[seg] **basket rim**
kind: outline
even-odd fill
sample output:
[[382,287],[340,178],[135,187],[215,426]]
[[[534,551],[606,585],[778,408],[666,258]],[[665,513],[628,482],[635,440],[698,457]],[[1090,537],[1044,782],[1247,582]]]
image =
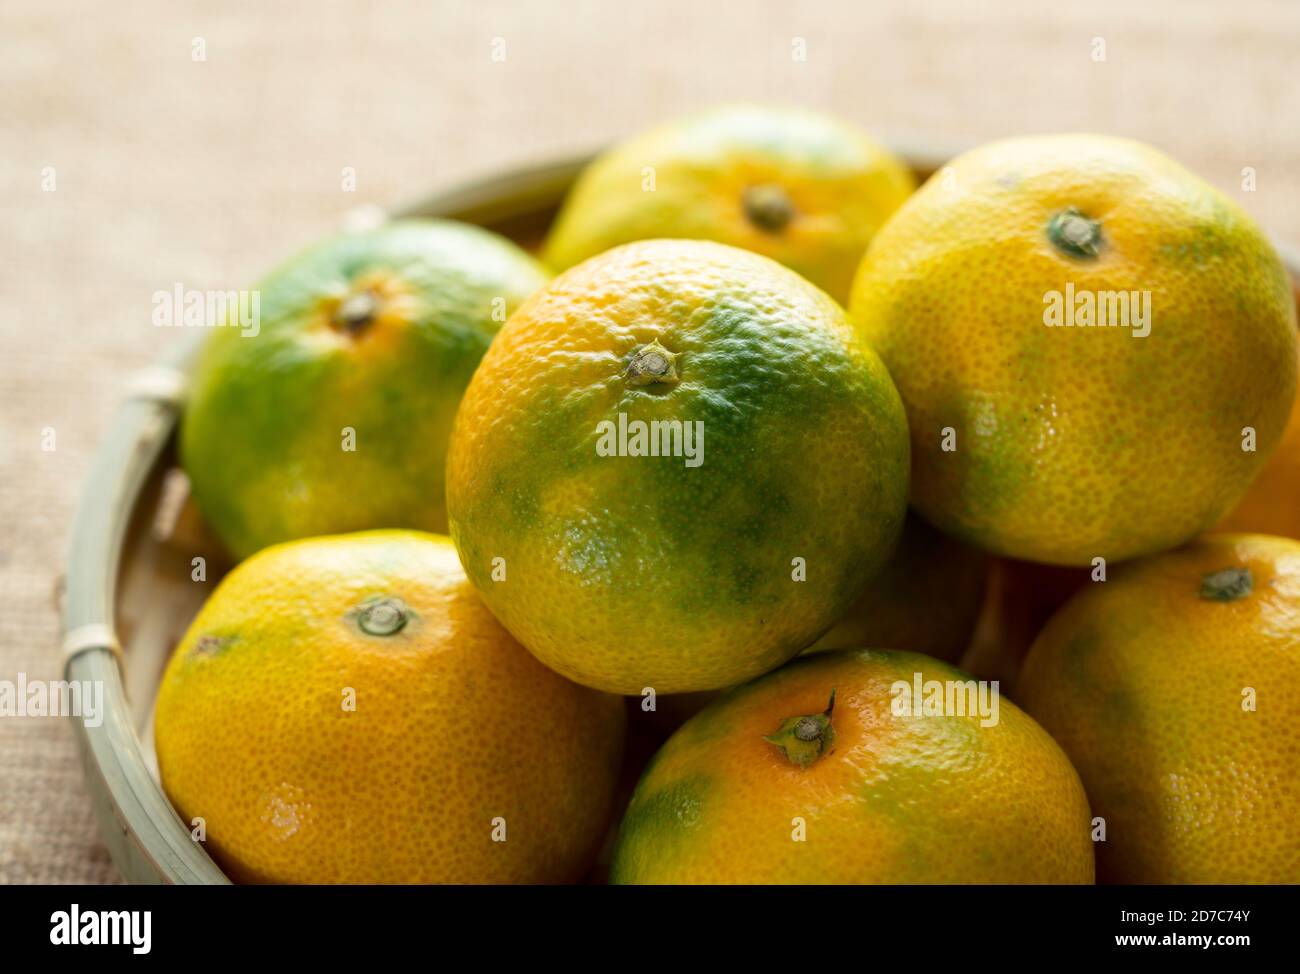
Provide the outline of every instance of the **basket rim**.
[[[123,661],[115,633],[117,586],[124,541],[138,500],[150,474],[171,439],[181,412],[183,385],[205,335],[199,328],[195,335],[168,347],[152,366],[132,378],[128,394],[115,409],[107,433],[95,453],[76,509],[65,562],[62,622],[66,681],[100,681],[104,689],[102,724],[90,728],[81,719],[72,722],[99,830],[117,868],[130,883],[225,884],[231,883],[191,834],[149,770],[143,746],[131,719],[122,676]],[[379,221],[417,217],[447,218],[482,224],[534,213],[555,205],[597,150],[578,152],[527,165],[503,168],[485,177],[469,179],[386,210],[369,208]],[[963,142],[899,141],[886,143],[916,172],[926,176],[970,146]],[[1269,235],[1295,285],[1300,288],[1300,248]]]

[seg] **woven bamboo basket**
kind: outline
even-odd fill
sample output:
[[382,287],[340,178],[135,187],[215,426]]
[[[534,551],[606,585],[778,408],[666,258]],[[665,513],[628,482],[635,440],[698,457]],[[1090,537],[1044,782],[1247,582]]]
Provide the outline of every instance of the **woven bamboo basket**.
[[[166,660],[202,603],[231,564],[191,503],[174,452],[174,433],[185,398],[187,372],[203,336],[201,329],[190,340],[179,343],[150,368],[130,380],[95,459],[74,521],[63,595],[65,680],[103,682],[104,719],[97,728],[73,721],[99,830],[117,867],[130,883],[224,884],[229,882],[172,808],[160,787],[152,741],[152,707]],[[556,162],[513,170],[438,193],[390,213],[359,214],[364,221],[414,216],[450,218],[482,225],[531,248],[541,239],[561,200],[590,153]],[[929,176],[961,146],[896,146],[921,180]],[[1300,252],[1278,243],[1293,280],[1300,282]],[[206,582],[192,581],[191,564],[196,555],[206,558]]]

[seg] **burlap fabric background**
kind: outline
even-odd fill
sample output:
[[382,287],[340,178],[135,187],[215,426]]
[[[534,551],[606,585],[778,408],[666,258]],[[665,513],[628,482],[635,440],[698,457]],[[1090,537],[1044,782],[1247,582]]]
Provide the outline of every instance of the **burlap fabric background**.
[[[973,142],[1019,132],[1088,129],[1140,137],[1162,147],[1223,188],[1277,232],[1300,241],[1300,90],[1294,69],[1300,45],[1300,4],[1289,2],[1048,2],[811,3],[662,0],[612,3],[494,2],[204,4],[190,0],[152,0],[124,5],[7,0],[0,9],[0,500],[0,679],[55,678],[60,668],[53,597],[74,504],[125,377],[182,334],[150,325],[151,294],[179,282],[198,289],[246,287],[267,265],[335,226],[346,209],[364,203],[390,204],[472,175],[594,144],[695,106],[725,99],[776,99],[829,107],[883,135],[935,136]],[[112,882],[118,877],[96,837],[69,728],[56,720],[0,719],[0,882]],[[1256,168],[1258,191],[1241,192],[1240,171]],[[341,191],[341,169],[356,169],[356,192]],[[56,430],[56,450],[40,449],[45,427]],[[806,40],[807,61],[791,58],[795,37]],[[42,191],[44,168],[55,169],[56,191]],[[192,60],[195,37],[206,43],[206,61]],[[1094,38],[1105,39],[1106,60],[1093,60]]]

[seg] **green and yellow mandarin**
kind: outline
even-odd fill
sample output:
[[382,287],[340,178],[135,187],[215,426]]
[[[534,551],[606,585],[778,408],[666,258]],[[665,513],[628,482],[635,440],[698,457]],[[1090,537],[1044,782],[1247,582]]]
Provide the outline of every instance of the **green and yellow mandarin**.
[[[888,376],[872,352],[857,342],[843,312],[825,294],[772,260],[707,241],[649,241],[617,248],[562,275],[522,307],[500,334],[466,392],[448,455],[448,507],[451,530],[467,572],[501,621],[546,664],[580,683],[624,693],[694,691],[726,686],[772,668],[806,647],[841,616],[894,547],[905,513],[908,461],[905,416]],[[703,431],[701,463],[679,456],[601,455],[601,429],[654,421],[688,424]]]
[[338,236],[309,249],[271,274],[259,285],[261,324],[255,336],[232,327],[216,329],[203,349],[181,431],[181,457],[204,515],[233,554],[242,557],[271,543],[306,536],[379,527],[446,528],[444,497],[445,454],[455,410],[475,368],[508,314],[549,278],[543,267],[506,239],[478,228],[450,221],[400,221],[371,232]]
[[611,868],[611,882],[646,884],[782,883],[1091,883],[1094,869],[1088,803],[1076,772],[1048,734],[1004,697],[999,700],[996,723],[985,726],[980,715],[914,716],[894,712],[895,683],[913,687],[916,680],[966,681],[972,678],[949,665],[918,654],[892,651],[848,650],[810,655],[728,693],[690,720],[663,746],[642,778],[621,824]]
[[583,172],[560,213],[545,246],[544,259],[555,268],[564,269],[619,244],[650,238],[683,238],[711,240],[756,251],[787,265],[844,303],[857,265],[873,235],[916,186],[909,168],[853,126],[828,116],[805,110],[740,105],[722,107],[663,125],[630,139],[605,153]]
[[[1296,385],[1295,307],[1287,274],[1265,235],[1239,206],[1167,157],[1141,143],[1094,135],[1018,137],[984,146],[956,159],[905,203],[874,240],[857,275],[850,308],[862,335],[884,359],[906,405],[913,439],[913,507],[944,532],[1002,555],[1055,564],[1085,565],[1098,555],[1115,561],[1175,546],[1211,526],[1236,503],[1282,434]],[[1090,298],[1120,325],[1048,327],[1050,319],[1078,321]]]

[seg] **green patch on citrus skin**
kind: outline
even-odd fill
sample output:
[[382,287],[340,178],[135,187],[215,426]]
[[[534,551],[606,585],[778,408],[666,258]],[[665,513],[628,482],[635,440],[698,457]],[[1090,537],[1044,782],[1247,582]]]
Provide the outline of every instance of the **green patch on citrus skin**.
[[1099,637],[1095,631],[1089,628],[1082,628],[1069,642],[1065,648],[1063,656],[1063,664],[1071,682],[1084,691],[1095,689],[1095,683],[1088,669],[1089,663],[1099,646]]
[[972,522],[985,523],[1015,506],[1033,475],[1032,463],[1015,430],[1007,427],[1014,419],[993,413],[993,406],[978,391],[956,390],[937,414],[943,419],[931,429],[913,431],[913,454],[928,454],[938,457],[952,479],[969,487],[962,495],[962,509],[959,517],[929,518],[946,533],[969,544],[978,545],[982,537],[981,531],[972,526]]
[[1135,724],[1139,724],[1143,716],[1138,698],[1128,687],[1117,686],[1100,693],[1099,713],[1105,725],[1113,731],[1118,730],[1131,731]]
[[230,327],[215,329],[201,354],[180,435],[180,453],[201,511],[228,548],[240,558],[279,540],[381,527],[409,527],[441,532],[447,530],[443,492],[445,451],[456,407],[481,357],[507,315],[548,279],[542,266],[505,239],[478,228],[445,221],[400,221],[367,233],[343,235],[318,244],[280,267],[259,284],[261,323],[256,335]]
[[[879,820],[889,825],[891,870],[900,884],[915,881],[915,877],[934,873],[934,864],[921,837],[923,829],[917,821],[914,805],[917,795],[926,793],[943,777],[935,769],[921,765],[902,766],[894,763],[861,787],[859,812],[865,820]],[[924,825],[934,825],[931,820]]]
[[[1241,212],[1234,207],[1225,205],[1225,201],[1215,193],[1206,193],[1188,201],[1199,215],[1199,219],[1176,232],[1166,233],[1156,247],[1157,253],[1172,265],[1186,264],[1198,269],[1233,254],[1243,246],[1243,222],[1240,218]],[[1261,251],[1261,266],[1266,255]]]
[[631,884],[645,881],[652,876],[656,863],[690,856],[692,849],[707,848],[710,826],[705,815],[706,803],[713,782],[707,776],[696,776],[676,780],[645,793],[639,785],[620,826],[609,879],[610,884]]
[[[1097,717],[1092,731],[1099,734],[1116,735],[1116,747],[1122,747],[1122,738],[1139,730],[1143,719],[1138,699],[1128,687],[1116,682],[1114,676],[1105,668],[1102,636],[1096,625],[1085,618],[1081,621],[1082,607],[1064,609],[1049,625],[1068,626],[1073,630],[1070,638],[1061,644],[1059,661],[1062,677],[1068,682],[1072,699],[1089,701]],[[1092,601],[1100,593],[1097,589],[1083,591],[1076,598]],[[1135,616],[1133,624],[1137,633],[1148,628],[1140,616]],[[1119,582],[1126,574],[1122,569],[1113,581]],[[1105,583],[1092,583],[1104,588]]]

